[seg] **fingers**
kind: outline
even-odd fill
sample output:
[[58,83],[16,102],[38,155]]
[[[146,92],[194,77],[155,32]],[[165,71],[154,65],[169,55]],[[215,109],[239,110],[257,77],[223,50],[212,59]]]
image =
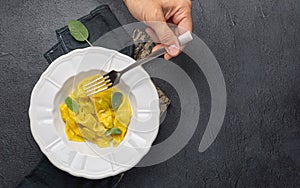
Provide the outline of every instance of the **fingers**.
[[[163,46],[162,44],[159,44],[155,46],[155,48],[154,46],[152,50],[153,52],[157,50]],[[167,60],[171,59],[173,57],[168,54],[164,54],[164,59]]]
[[169,60],[173,57],[168,54],[165,54],[164,57],[165,60]]
[[182,8],[174,14],[171,18],[172,22],[178,26],[177,29],[179,35],[184,33],[188,31],[192,32],[192,6],[191,1],[187,0],[182,6]]
[[166,46],[166,50],[167,52],[170,56],[174,56],[178,55],[180,51],[179,52],[180,47],[177,38],[174,33],[170,28],[166,22],[150,22],[146,24],[149,25],[154,31],[156,35],[150,32],[152,35],[154,39],[158,39],[160,42],[162,44]]
[[[160,43],[160,42],[157,35],[156,34],[149,26],[148,28],[147,26],[146,31],[155,43]],[[157,44],[159,45],[154,46],[152,50],[153,51],[155,51],[163,46],[162,44]],[[164,54],[164,59],[168,60],[172,58],[173,57],[168,54]]]
[[182,34],[186,32],[187,31],[193,32],[192,31],[192,18],[190,13],[187,13],[186,17],[181,20],[178,24],[178,30],[179,34]]
[[[156,34],[150,27],[147,27],[145,31],[146,31],[148,35],[152,38],[153,42],[157,43],[161,43],[160,42],[157,35]],[[162,44],[157,44],[157,45],[153,47],[152,51],[155,51],[163,46]],[[164,53],[164,58],[165,60],[169,60],[173,57],[167,53],[165,55]],[[178,34],[177,33],[178,33],[178,29],[176,27],[174,31],[176,34],[176,35],[180,35]]]
[[160,43],[159,39],[155,32],[149,27],[148,26],[145,30],[148,35],[150,36],[153,41],[153,42],[158,43]]
[[152,50],[153,51],[155,51],[162,47],[162,46],[163,45],[159,44],[155,46],[154,46]]
[[[178,24],[178,26],[186,29],[191,32],[192,32],[192,5],[191,1],[187,1],[188,4],[187,5],[185,8],[184,15],[185,15],[183,20]],[[185,30],[184,32],[186,32]]]
[[[171,59],[172,57],[177,56],[180,52],[179,44],[177,38],[174,33],[172,33],[176,38],[175,44],[179,46],[171,45],[170,45],[166,47],[167,54],[164,55],[164,58],[167,60]],[[171,44],[173,43],[169,41],[164,43],[165,42],[161,42],[158,35],[156,34],[154,30],[148,27],[147,29],[146,27],[146,31],[150,36],[155,43],[163,43],[161,44],[157,45],[151,50],[154,51],[161,47],[162,45],[163,44],[167,43]],[[173,32],[172,30],[171,32]],[[165,39],[164,41],[166,41]]]
[[[167,52],[168,53],[164,55],[165,59],[169,59],[176,56],[180,53],[180,49],[181,47],[176,36],[178,36],[188,31],[192,32],[192,25],[191,6],[192,6],[191,2],[187,0],[184,4],[180,4],[181,8],[176,11],[173,15],[165,17],[162,7],[151,11],[156,13],[150,14],[150,18],[144,20],[157,20],[157,22],[145,22],[150,27],[145,30],[150,36],[154,42],[163,44]],[[166,21],[170,21],[172,23],[176,25],[176,27],[172,28],[168,25]],[[158,48],[157,46],[152,50],[154,51]],[[151,17],[155,14],[155,19]]]

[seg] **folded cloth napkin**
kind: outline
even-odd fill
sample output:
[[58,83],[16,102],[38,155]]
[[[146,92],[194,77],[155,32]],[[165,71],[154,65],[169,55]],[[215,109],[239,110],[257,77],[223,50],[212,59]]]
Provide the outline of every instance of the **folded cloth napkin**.
[[[59,187],[71,187],[73,188],[78,187],[82,188],[87,187],[116,187],[123,177],[124,173],[111,177],[99,180],[91,180],[73,176],[68,173],[61,170],[52,165],[46,157],[43,157],[35,169],[21,181],[18,187],[27,188]],[[89,41],[92,43],[106,33],[116,28],[121,27],[121,25],[107,5],[101,5],[91,12],[90,14],[79,19],[87,28],[89,32]],[[113,46],[128,46],[123,49],[120,52],[136,59],[143,58],[149,54],[150,54],[154,44],[147,34],[139,30],[135,30],[133,33],[132,39],[125,30],[118,30],[113,40],[110,48],[114,49]],[[44,56],[49,63],[53,62],[57,58],[75,49],[84,48],[89,45],[85,42],[79,42],[73,39],[67,26],[64,27],[55,31],[59,42],[44,54]],[[161,112],[164,112],[169,105],[170,101],[159,88],[157,88],[160,99]],[[131,44],[133,39],[134,45],[116,44],[123,42]],[[129,41],[123,40],[125,38],[131,39]]]
[[[94,42],[104,34],[117,28],[122,28],[120,23],[110,9],[108,5],[101,5],[94,10],[89,14],[85,16],[78,19],[80,21],[85,25],[89,32],[89,40],[92,44]],[[90,46],[85,42],[81,42],[74,40],[67,26],[64,27],[55,31],[58,39],[58,43],[56,44],[49,50],[43,55],[47,60],[50,63],[60,56],[65,54],[75,49],[84,48]],[[109,46],[104,46],[109,48],[114,49],[113,47],[118,46],[128,46],[123,49],[120,52],[129,56],[133,56],[134,46],[126,44],[127,43],[130,44],[131,38],[128,34],[124,29],[118,29],[117,33],[112,32],[110,36],[113,40],[111,40]],[[125,43],[125,44],[117,44],[119,43]]]

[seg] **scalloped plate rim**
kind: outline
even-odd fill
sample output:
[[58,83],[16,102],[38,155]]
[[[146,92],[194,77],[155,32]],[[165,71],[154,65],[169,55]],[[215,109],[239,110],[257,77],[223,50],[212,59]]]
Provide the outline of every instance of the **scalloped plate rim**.
[[[87,178],[88,179],[100,179],[116,175],[128,170],[132,168],[141,161],[144,156],[148,153],[157,135],[159,130],[159,126],[157,126],[158,128],[157,129],[153,131],[153,138],[152,136],[150,143],[149,141],[150,146],[142,151],[144,151],[143,153],[139,153],[141,157],[139,160],[135,161],[135,163],[130,167],[126,167],[126,169],[119,168],[119,170],[114,171],[110,171],[110,173],[102,174],[89,174],[85,172],[79,172],[74,169],[70,166],[69,167],[61,165],[58,165],[62,163],[57,161],[56,157],[54,157],[52,153],[46,151],[46,149],[39,143],[39,139],[37,134],[32,127],[32,121],[31,119],[33,111],[33,98],[35,91],[36,93],[40,84],[43,80],[50,70],[54,69],[57,64],[61,63],[63,60],[69,58],[75,54],[78,53],[88,52],[91,49],[100,49],[105,51],[117,53],[122,56],[133,61],[135,61],[130,57],[118,52],[117,51],[101,47],[88,47],[86,48],[73,50],[67,54],[63,55],[59,57],[48,66],[46,70],[42,73],[39,79],[36,83],[31,93],[30,102],[28,113],[30,121],[30,125],[31,133],[35,141],[42,152],[54,166],[74,176]],[[152,79],[149,79],[150,83],[155,90],[155,86],[151,80]],[[141,69],[143,70],[148,74],[143,68]],[[158,96],[157,94],[157,98],[158,100]]]

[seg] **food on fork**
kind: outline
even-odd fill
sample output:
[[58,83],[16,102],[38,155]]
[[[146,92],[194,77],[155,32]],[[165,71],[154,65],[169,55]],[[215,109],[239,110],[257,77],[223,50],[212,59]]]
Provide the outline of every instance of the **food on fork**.
[[112,143],[115,148],[121,143],[126,133],[128,125],[132,116],[132,112],[128,97],[115,87],[113,87],[104,91],[91,96],[87,96],[83,88],[84,85],[92,80],[96,79],[99,75],[87,78],[80,82],[76,89],[68,96],[64,103],[60,105],[61,116],[66,125],[65,130],[67,136],[70,141],[81,142],[88,141],[93,143],[102,148],[111,146]]

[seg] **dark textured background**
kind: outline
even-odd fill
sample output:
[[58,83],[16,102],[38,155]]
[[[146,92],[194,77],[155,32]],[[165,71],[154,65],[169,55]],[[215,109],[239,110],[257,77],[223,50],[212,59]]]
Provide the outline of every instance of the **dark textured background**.
[[[161,164],[144,168],[135,168],[127,172],[120,186],[125,187],[276,187],[300,187],[300,77],[300,0],[268,0],[264,1],[256,0],[248,1],[226,0],[202,0],[193,2],[194,33],[204,40],[215,55],[223,72],[227,86],[228,102],[226,117],[221,131],[212,146],[206,152],[202,153],[197,152],[201,136],[208,117],[209,103],[209,91],[204,76],[199,73],[197,87],[201,88],[200,99],[202,116],[199,123],[199,127],[186,147],[174,157]],[[0,85],[1,91],[0,103],[1,107],[0,114],[0,187],[14,187],[33,169],[42,156],[30,133],[29,121],[27,113],[31,91],[42,72],[49,66],[42,55],[56,42],[55,30],[65,25],[68,20],[80,17],[88,13],[97,6],[106,2],[123,25],[134,20],[120,0],[97,0],[85,1],[79,0],[67,1],[11,0],[7,1],[1,0],[0,11]],[[171,114],[179,108],[173,104],[168,112],[166,121],[161,128],[157,142],[161,141],[172,133],[175,127],[166,123],[174,121]],[[177,96],[168,85],[166,92],[175,102]]]

